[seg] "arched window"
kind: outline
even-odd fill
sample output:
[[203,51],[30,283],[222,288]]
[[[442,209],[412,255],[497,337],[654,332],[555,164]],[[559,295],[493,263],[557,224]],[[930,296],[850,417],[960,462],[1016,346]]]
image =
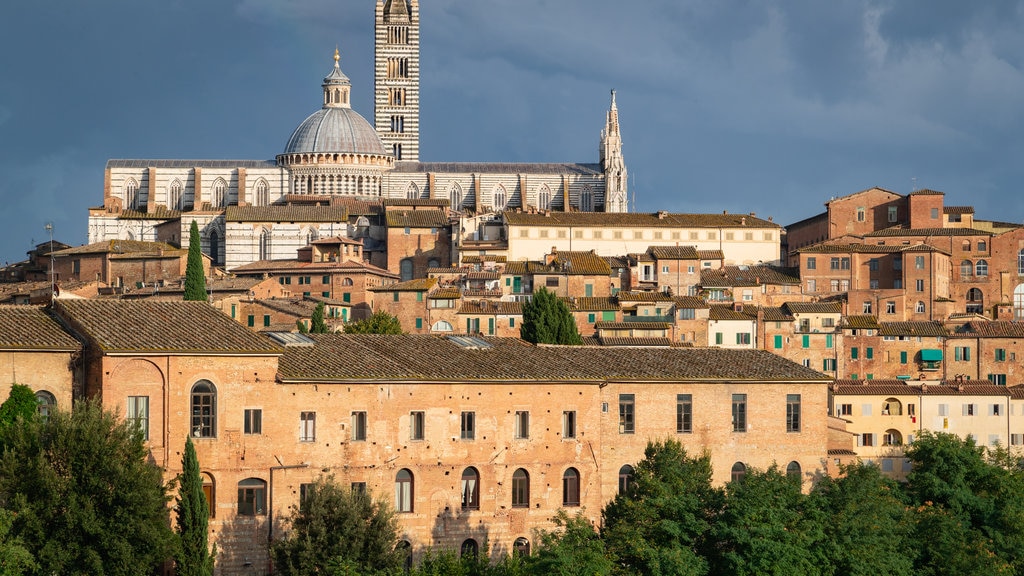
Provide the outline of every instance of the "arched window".
[[618,488],[621,495],[627,492],[632,484],[635,471],[631,465],[627,464],[621,467],[619,471],[619,484]]
[[123,185],[124,203],[124,208],[133,210],[138,208],[138,193],[139,183],[133,178],[128,178]]
[[888,429],[883,436],[883,446],[902,446],[903,442],[902,435],[898,430],[892,429]]
[[902,404],[897,398],[887,398],[882,405],[882,415],[902,415]]
[[593,201],[593,190],[589,185],[585,185],[580,196],[580,210],[584,212],[591,212],[594,210]]
[[973,262],[969,260],[962,260],[960,267],[960,271],[961,279],[968,279],[972,277],[973,273]]
[[413,567],[413,557],[411,541],[405,540],[401,540],[396,546],[396,551],[399,552],[403,559],[403,567],[405,573],[409,573]]
[[308,246],[319,239],[319,232],[315,227],[311,227],[303,230],[303,235]]
[[530,504],[530,500],[529,477],[528,472],[524,469],[520,468],[515,471],[512,478],[512,508],[529,508]]
[[427,267],[430,268],[439,268],[440,266],[440,262],[438,259],[434,258],[430,258],[428,261]]
[[575,468],[568,468],[563,475],[563,506],[580,506],[580,476],[578,472]]
[[507,194],[504,186],[499,184],[492,192],[493,204],[494,211],[500,211],[505,209],[507,202]]
[[802,472],[800,464],[796,461],[792,461],[787,465],[786,472],[787,477],[799,480],[802,478]]
[[530,556],[530,544],[529,540],[524,537],[519,537],[514,541],[513,550],[514,555],[518,557],[523,558]]
[[986,260],[982,259],[978,260],[975,266],[976,276],[981,277],[988,277],[988,265]]
[[341,281],[342,286],[352,286],[354,283],[352,279],[347,277]]
[[214,265],[221,264],[219,257],[220,251],[220,241],[219,234],[215,231],[211,231],[208,238],[209,252],[209,256]]
[[470,467],[463,470],[461,481],[461,493],[462,501],[461,505],[463,510],[479,510],[479,473],[475,468]]
[[407,199],[419,199],[419,192],[418,188],[414,182],[410,182],[407,187],[406,196]]
[[202,490],[208,506],[208,516],[212,518],[215,516],[215,483],[213,477],[209,474],[204,472],[200,474],[202,482]]
[[731,481],[736,482],[742,481],[746,474],[746,466],[741,462],[736,462],[733,466],[731,470]]
[[470,538],[465,540],[462,544],[460,549],[461,557],[470,558],[476,558],[479,551],[478,543],[474,539]]
[[181,210],[182,191],[183,189],[181,182],[175,178],[169,186],[168,197],[168,209],[173,210]]
[[460,185],[456,182],[451,185],[449,192],[450,208],[454,210],[460,210],[462,207],[463,193]]
[[265,228],[260,231],[258,243],[258,260],[267,260],[271,259],[272,255],[271,232]]
[[395,503],[397,512],[408,513],[412,513],[414,500],[414,479],[412,473],[407,469],[402,469],[397,473],[395,483],[395,492],[396,496]]
[[547,184],[543,184],[538,192],[537,207],[540,210],[549,210],[551,203],[551,191]]
[[201,380],[192,386],[191,397],[191,432],[193,438],[212,438],[216,436],[216,390],[213,384],[207,380]]
[[926,311],[926,306],[924,302],[919,300],[916,304],[915,311],[917,313],[925,313]]
[[223,207],[225,204],[226,191],[227,187],[226,182],[221,178],[217,178],[212,185],[211,190],[211,202],[213,207]]
[[54,395],[47,391],[41,390],[35,393],[35,396],[37,404],[37,414],[45,421],[56,408],[56,399]]
[[265,179],[260,178],[254,185],[254,191],[255,205],[260,206],[265,206],[269,205],[269,186]]
[[453,325],[448,322],[443,320],[439,320],[432,325],[431,330],[433,332],[453,332]]
[[962,241],[961,246],[961,250],[964,252],[970,252],[971,250],[971,243],[970,241],[966,239]]
[[266,490],[267,486],[266,482],[258,478],[248,478],[238,483],[238,510],[237,514],[241,516],[249,516],[262,515],[266,514]]
[[977,250],[980,252],[986,252],[987,250],[987,242],[983,240],[977,242]]
[[1024,275],[1024,249],[1021,249],[1018,253],[1018,275]]
[[982,291],[977,288],[971,288],[966,295],[966,311],[969,313],[984,313],[984,299]]
[[400,281],[404,282],[413,279],[413,260],[410,258],[405,258],[400,261]]
[[1013,295],[1014,309],[1014,320],[1024,320],[1024,284],[1020,284],[1015,287]]

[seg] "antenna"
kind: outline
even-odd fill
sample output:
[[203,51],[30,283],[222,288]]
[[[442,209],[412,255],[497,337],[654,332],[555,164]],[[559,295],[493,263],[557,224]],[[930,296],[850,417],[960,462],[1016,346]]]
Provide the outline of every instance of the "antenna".
[[49,234],[49,258],[50,262],[49,271],[49,276],[51,291],[51,303],[55,297],[56,285],[54,275],[54,267],[53,244],[53,226],[52,222],[47,222],[44,227]]
[[917,190],[917,186],[916,181],[917,183],[917,177],[912,177],[912,191],[916,191]]

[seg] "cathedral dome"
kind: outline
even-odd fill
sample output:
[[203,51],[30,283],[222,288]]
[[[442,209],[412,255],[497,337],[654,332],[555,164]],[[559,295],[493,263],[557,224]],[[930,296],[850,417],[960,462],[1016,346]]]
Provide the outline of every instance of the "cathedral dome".
[[348,153],[382,155],[387,154],[378,134],[368,121],[351,108],[339,107],[326,107],[313,113],[302,122],[291,135],[285,149],[284,154],[321,153]]
[[376,131],[367,120],[351,108],[349,99],[350,81],[340,70],[339,62],[340,56],[336,49],[334,57],[334,67],[323,81],[323,107],[309,116],[294,130],[287,144],[283,154],[334,153],[384,155],[388,153]]

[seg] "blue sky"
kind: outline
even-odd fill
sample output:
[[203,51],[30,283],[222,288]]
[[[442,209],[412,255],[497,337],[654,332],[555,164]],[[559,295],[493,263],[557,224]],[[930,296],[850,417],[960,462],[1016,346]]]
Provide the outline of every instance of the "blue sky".
[[[981,218],[1024,223],[1024,35],[1024,2],[791,0],[786,2],[659,0],[422,0],[421,159],[431,161],[597,161],[599,136],[612,87],[616,89],[636,211],[753,212],[786,225],[821,211],[826,200],[878,185],[904,194],[918,187],[945,191],[947,205],[975,205]],[[274,158],[302,119],[320,106],[320,81],[330,69],[335,45],[341,49],[343,71],[352,79],[354,108],[371,118],[373,0],[94,0],[9,3],[0,24],[0,262],[21,260],[33,243],[47,239],[44,223],[53,221],[57,239],[76,245],[86,242],[87,207],[101,204],[104,162],[109,158]]]

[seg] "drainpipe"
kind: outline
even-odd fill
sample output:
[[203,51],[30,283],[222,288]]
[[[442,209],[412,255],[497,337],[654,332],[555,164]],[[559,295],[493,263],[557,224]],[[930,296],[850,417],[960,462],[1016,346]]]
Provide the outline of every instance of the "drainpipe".
[[310,467],[308,463],[301,463],[303,464],[271,466],[269,469],[269,477],[267,509],[268,527],[268,548],[272,541],[273,529],[273,479],[275,470],[284,470]]

